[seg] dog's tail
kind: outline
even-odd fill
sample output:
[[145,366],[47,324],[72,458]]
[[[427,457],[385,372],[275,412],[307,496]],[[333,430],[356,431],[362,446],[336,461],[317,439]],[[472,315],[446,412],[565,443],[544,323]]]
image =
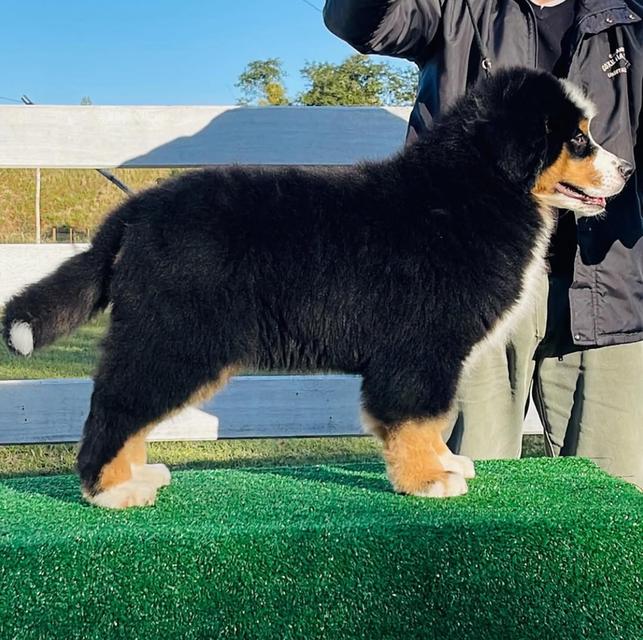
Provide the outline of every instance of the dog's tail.
[[109,286],[112,274],[113,263],[121,245],[125,224],[125,213],[128,208],[126,204],[108,217],[98,231],[89,250],[69,259],[50,275],[31,285],[9,300],[5,308],[3,326],[3,337],[10,349],[16,353],[27,356],[31,354],[33,350],[51,343],[58,338],[69,333],[106,307],[109,301]]

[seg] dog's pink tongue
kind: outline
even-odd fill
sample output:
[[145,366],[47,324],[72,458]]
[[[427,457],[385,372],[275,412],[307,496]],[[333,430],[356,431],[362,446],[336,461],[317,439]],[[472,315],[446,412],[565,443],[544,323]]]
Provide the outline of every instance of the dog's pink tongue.
[[556,184],[556,190],[572,198],[580,200],[585,203],[603,207],[604,209],[606,205],[606,197],[591,196],[572,189],[561,183]]
[[606,205],[606,201],[605,197],[598,197],[586,196],[582,199],[588,203],[597,205],[598,206],[605,207]]

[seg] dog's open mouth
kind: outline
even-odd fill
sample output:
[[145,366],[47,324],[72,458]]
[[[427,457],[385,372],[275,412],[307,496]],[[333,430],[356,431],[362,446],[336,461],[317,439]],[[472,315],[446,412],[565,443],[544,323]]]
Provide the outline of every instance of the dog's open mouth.
[[606,206],[606,197],[591,196],[574,186],[563,182],[557,183],[555,188],[558,192],[571,198],[579,200],[586,204],[604,207]]

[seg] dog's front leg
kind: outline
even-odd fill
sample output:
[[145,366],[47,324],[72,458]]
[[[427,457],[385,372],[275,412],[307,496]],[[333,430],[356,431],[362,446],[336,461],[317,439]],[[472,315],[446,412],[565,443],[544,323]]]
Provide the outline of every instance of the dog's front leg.
[[395,425],[381,425],[378,433],[383,441],[384,453],[389,479],[397,492],[424,497],[448,497],[462,495],[468,491],[466,479],[475,475],[473,462],[468,457],[453,455],[444,442],[442,436],[448,421],[448,416],[433,418],[417,418],[409,419]]

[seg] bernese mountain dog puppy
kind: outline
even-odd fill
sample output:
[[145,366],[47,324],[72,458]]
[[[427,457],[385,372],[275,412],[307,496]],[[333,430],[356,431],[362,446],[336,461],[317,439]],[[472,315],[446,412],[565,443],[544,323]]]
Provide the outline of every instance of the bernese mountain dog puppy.
[[92,504],[113,508],[154,504],[158,489],[171,481],[166,466],[146,464],[145,437],[161,418],[221,387],[232,374],[241,369],[335,371],[361,375],[364,424],[382,443],[388,475],[395,491],[429,498],[463,495],[475,470],[471,459],[451,454],[442,438],[462,371],[491,343],[505,340],[529,304],[532,289],[543,269],[557,208],[570,209],[580,216],[600,215],[608,198],[620,192],[633,167],[596,144],[588,130],[594,107],[578,88],[541,71],[504,69],[455,102],[424,136],[388,160],[343,167],[219,167],[187,173],[132,197],[105,219],[88,251],[67,261],[58,270],[13,298],[5,307],[4,338],[15,352],[26,355],[74,329],[110,303],[113,307],[77,462],[84,496]]

